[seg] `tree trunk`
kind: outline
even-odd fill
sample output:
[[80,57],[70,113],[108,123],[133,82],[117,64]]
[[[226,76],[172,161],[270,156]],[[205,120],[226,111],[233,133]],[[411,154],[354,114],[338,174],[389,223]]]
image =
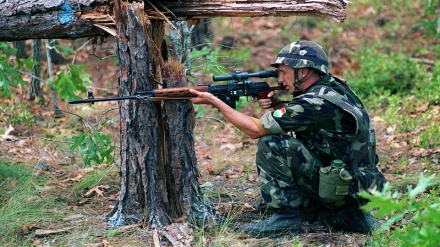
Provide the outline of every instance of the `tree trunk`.
[[[67,39],[74,39],[83,37],[115,35],[115,14],[113,10],[114,1],[104,0],[84,0],[54,1],[36,0],[32,1],[14,0],[0,1],[0,41],[10,41],[28,39],[46,39],[50,38]],[[145,11],[149,19],[155,19],[168,21],[175,21],[219,17],[250,17],[273,16],[316,16],[329,17],[342,23],[346,17],[345,10],[348,0],[303,0],[299,1],[285,0],[235,0],[171,0],[162,0],[160,1],[145,1]]]
[[36,64],[32,67],[31,74],[31,78],[28,93],[28,99],[31,100],[35,100],[35,99],[41,103],[42,104],[44,104],[44,99],[41,88],[41,44],[42,44],[40,39],[36,39],[32,40],[32,54],[33,58],[32,59]]
[[13,45],[15,49],[16,47],[17,51],[16,55],[17,59],[26,59],[28,58],[28,54],[26,52],[26,46],[25,41],[21,40],[22,41],[15,41],[14,40]]
[[[104,18],[109,17],[108,14],[110,7],[110,1],[102,0],[83,0],[61,1],[53,1],[37,0],[31,1],[14,0],[10,1],[0,1],[0,41],[10,41],[28,39],[48,39],[52,38],[69,39],[74,39],[82,37],[91,37],[108,35],[105,31],[95,26],[94,23],[100,23],[103,25],[109,21]],[[90,12],[95,16],[98,12],[100,16],[100,20],[91,21]],[[77,15],[88,15],[89,18],[83,18]]]
[[193,49],[200,50],[207,45],[207,40],[211,40],[213,39],[213,35],[210,29],[210,19],[201,18],[199,21],[194,27],[191,37],[192,45]]
[[[141,223],[151,229],[160,229],[170,224],[172,219],[183,218],[190,216],[194,219],[201,219],[211,216],[211,209],[204,203],[198,180],[198,173],[193,139],[194,117],[192,104],[188,101],[173,101],[165,102],[162,110],[161,102],[147,101],[126,100],[120,101],[121,161],[121,189],[118,203],[108,216],[113,226],[136,223]],[[115,5],[115,12],[119,14],[116,19],[119,36],[117,40],[119,61],[118,71],[119,83],[119,96],[133,95],[136,91],[147,91],[156,87],[154,81],[158,81],[161,77],[159,68],[164,65],[160,54],[164,31],[163,21],[147,21],[143,15],[143,5],[135,3],[130,4],[117,1]],[[172,87],[185,84],[185,79],[182,65],[176,62],[171,66],[166,66],[167,73],[165,86]],[[170,76],[179,64],[182,68],[179,72],[180,77]]]
[[[164,100],[164,111],[165,140],[166,150],[166,166],[168,175],[168,184],[171,208],[173,211],[173,218],[181,218],[190,217],[191,222],[199,223],[206,222],[213,217],[213,211],[209,204],[204,201],[198,180],[200,174],[197,167],[196,155],[194,147],[194,137],[195,119],[193,106],[190,101],[174,100]],[[187,86],[184,66],[174,58],[167,61],[165,66],[164,87],[169,88],[181,86]]]
[[[135,100],[126,100],[119,103],[121,144],[121,188],[119,201],[112,212],[108,216],[113,226],[135,223],[142,223],[152,229],[164,227],[170,223],[169,214],[170,210],[166,187],[166,179],[163,158],[163,141],[159,123],[160,109],[160,102],[143,102]],[[152,43],[148,38],[152,31],[152,27],[142,15],[142,7],[135,3],[131,4],[117,0],[115,4],[115,8],[118,36],[117,40],[118,52],[118,60],[119,96],[131,95],[138,91],[147,91],[154,89],[154,83],[152,79],[152,56],[150,52]]]
[[[54,117],[61,117],[63,114],[59,106],[58,98],[56,93],[52,81],[53,83],[54,74],[53,69],[52,56],[53,52],[50,51],[55,50],[51,45],[52,42],[46,39],[45,42],[45,47],[47,62],[48,71],[49,75],[48,82],[50,85],[50,91],[52,95],[52,99],[54,106]],[[63,57],[56,52],[56,56],[61,57],[65,61],[64,57]],[[54,41],[56,40],[51,40]]]
[[[62,54],[57,51],[56,47],[58,44],[57,40],[55,39],[50,39],[49,41],[48,39],[48,44],[46,44],[46,48],[48,48],[49,53],[46,54],[49,56],[50,56],[51,62],[56,65],[64,65],[66,64],[66,60]],[[48,59],[49,61],[49,58]]]

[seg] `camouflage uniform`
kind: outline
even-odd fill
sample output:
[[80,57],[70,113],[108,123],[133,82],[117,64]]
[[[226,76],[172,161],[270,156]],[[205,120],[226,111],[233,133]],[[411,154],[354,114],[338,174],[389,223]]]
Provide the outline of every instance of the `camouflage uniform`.
[[[261,120],[262,126],[272,134],[259,138],[256,160],[263,200],[260,210],[269,210],[273,212],[269,217],[254,224],[248,224],[243,228],[243,232],[259,237],[271,237],[286,233],[295,234],[302,231],[301,220],[317,221],[334,229],[365,233],[371,232],[374,227],[371,215],[361,210],[358,205],[366,203],[356,196],[359,189],[367,189],[375,186],[381,189],[385,180],[382,174],[376,167],[378,160],[376,153],[374,132],[368,115],[362,103],[346,84],[329,73],[327,56],[321,46],[309,41],[297,41],[283,48],[278,55],[276,61],[270,66],[277,67],[281,64],[291,67],[293,71],[294,98],[286,107],[264,114]],[[322,76],[304,91],[300,91],[301,84],[313,75],[316,70]],[[300,68],[311,68],[304,77],[298,78]]]
[[[376,167],[378,160],[376,153],[374,132],[368,115],[362,103],[343,81],[332,76],[328,71],[326,55],[321,53],[312,45],[305,46],[303,42],[297,42],[283,48],[277,59],[272,65],[285,64],[295,68],[311,67],[321,72],[324,76],[305,91],[293,98],[287,107],[271,112],[266,113],[261,120],[263,127],[273,134],[259,138],[256,160],[264,206],[272,210],[307,209],[314,205],[334,210],[355,203],[363,204],[356,195],[360,188],[365,189],[375,186],[381,188],[386,180]],[[346,169],[356,178],[350,181],[343,197],[336,201],[328,201],[319,196],[319,171],[321,167],[328,167],[333,160],[341,160],[347,165]],[[308,49],[299,50],[301,46]]]

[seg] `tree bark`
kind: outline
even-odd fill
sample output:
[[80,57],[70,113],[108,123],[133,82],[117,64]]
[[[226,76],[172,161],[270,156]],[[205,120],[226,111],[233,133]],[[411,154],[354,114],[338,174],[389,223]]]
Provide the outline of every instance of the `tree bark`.
[[162,0],[158,1],[151,1],[150,6],[155,10],[160,10],[160,12],[154,11],[146,13],[160,18],[159,14],[169,16],[178,20],[198,19],[202,18],[225,17],[251,17],[274,16],[314,16],[329,17],[339,22],[343,22],[346,16],[345,12],[345,8],[348,3],[346,0],[300,0],[296,1],[288,0],[185,0],[181,1],[169,0]]
[[40,104],[44,104],[44,99],[41,88],[41,44],[42,44],[40,39],[36,39],[32,40],[32,54],[33,58],[32,59],[36,64],[32,67],[31,74],[31,78],[28,91],[28,98],[29,100],[33,100],[37,99],[38,100]]
[[[183,218],[190,217],[191,222],[196,223],[206,222],[213,217],[213,211],[210,205],[204,201],[203,196],[198,179],[200,174],[198,170],[194,142],[195,115],[192,103],[190,101],[174,100],[165,100],[163,104],[164,115],[166,155],[166,169],[168,173],[168,184],[171,208],[173,218]],[[181,86],[187,86],[184,66],[173,57],[166,64],[164,69],[165,73],[164,78],[164,87],[171,88]]]
[[[49,39],[53,38],[68,39],[74,39],[82,37],[91,37],[108,35],[105,31],[93,25],[96,22],[103,24],[107,23],[105,19],[111,8],[110,1],[104,0],[83,0],[61,1],[29,0],[22,0],[4,1],[0,1],[0,41],[9,41],[29,39]],[[100,15],[100,20],[91,21],[90,18],[84,18],[80,16],[89,14]]]
[[[163,158],[163,143],[162,134],[159,127],[160,102],[142,102],[135,100],[126,100],[119,102],[121,143],[121,189],[118,203],[108,216],[112,225],[117,226],[133,223],[142,223],[152,229],[163,227],[171,223],[167,215],[170,211],[166,187],[166,179]],[[140,14],[142,10],[138,4],[131,4],[117,0],[115,6],[116,19],[118,35],[117,39],[118,53],[119,96],[131,95],[138,91],[148,91],[154,88],[152,77],[152,56],[150,52],[152,44],[148,37],[152,30],[151,26],[143,26],[147,22]]]
[[14,48],[18,49],[17,50],[16,57],[19,59],[26,59],[28,58],[28,54],[26,52],[26,46],[25,41],[21,40],[22,41],[14,41],[13,44]]
[[[115,35],[115,15],[113,11],[113,1],[107,0],[81,0],[59,1],[32,0],[0,0],[0,41],[11,41],[29,39],[73,39],[84,37]],[[172,0],[152,0],[144,1],[145,12],[150,20],[154,19],[172,21],[219,17],[250,17],[273,16],[317,16],[328,17],[343,23],[346,16],[345,9],[348,1],[344,0],[277,0],[273,1],[265,0]]]
[[210,29],[210,20],[208,19],[204,18],[200,19],[198,24],[194,26],[194,29],[191,36],[192,46],[194,48],[197,50],[201,50],[203,47],[207,46],[207,40],[213,40],[213,34]]
[[[118,202],[108,216],[111,225],[116,226],[139,223],[150,229],[162,229],[166,226],[170,225],[173,219],[182,219],[186,220],[188,216],[195,220],[204,220],[212,215],[210,206],[205,204],[198,180],[198,174],[194,145],[194,116],[192,103],[188,101],[170,101],[163,103],[163,109],[160,102],[127,100],[120,101],[119,108],[120,112],[121,154],[121,188]],[[149,91],[156,87],[155,81],[162,77],[160,67],[165,67],[166,73],[165,87],[173,87],[186,84],[182,65],[176,62],[171,66],[165,66],[160,54],[164,31],[163,21],[147,21],[143,15],[143,5],[135,3],[131,4],[115,1],[115,8],[117,15],[117,29],[119,35],[117,39],[119,62],[118,66],[119,88],[119,96],[133,95],[136,91]],[[170,75],[178,66],[182,66],[178,77]]]

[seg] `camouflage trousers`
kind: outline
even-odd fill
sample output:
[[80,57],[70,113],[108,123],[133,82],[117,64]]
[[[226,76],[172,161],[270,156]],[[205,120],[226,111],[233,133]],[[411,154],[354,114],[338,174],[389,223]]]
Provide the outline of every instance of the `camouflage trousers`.
[[[319,169],[323,166],[318,158],[311,152],[307,148],[302,142],[293,137],[286,135],[266,135],[259,139],[256,157],[257,170],[260,183],[260,188],[263,200],[260,206],[264,209],[275,211],[280,209],[284,210],[299,210],[304,213],[312,212],[317,210],[326,209],[335,210],[333,209],[348,207],[354,204],[358,205],[364,205],[368,200],[356,196],[359,186],[353,185],[350,194],[336,201],[329,202],[319,196]],[[385,182],[383,175],[375,167],[366,177],[369,183],[378,187]],[[364,173],[362,167],[360,172]]]
[[284,209],[282,210],[297,209],[308,206],[309,198],[318,198],[319,168],[322,166],[319,160],[304,146],[302,142],[293,137],[285,135],[267,135],[259,138],[256,160],[258,174],[263,201],[262,206],[266,207],[271,210]]

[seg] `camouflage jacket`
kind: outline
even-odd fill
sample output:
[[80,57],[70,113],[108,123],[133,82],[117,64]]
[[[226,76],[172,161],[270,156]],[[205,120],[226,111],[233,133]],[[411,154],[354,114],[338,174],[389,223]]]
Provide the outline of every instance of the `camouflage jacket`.
[[379,161],[376,154],[375,137],[374,130],[371,124],[369,116],[363,104],[348,86],[343,81],[328,74],[316,82],[311,86],[302,94],[293,98],[287,107],[271,112],[266,113],[261,119],[264,127],[273,134],[284,134],[289,132],[293,132],[298,140],[302,141],[304,144],[321,162],[325,166],[329,165],[333,159],[342,159],[344,163],[353,165],[354,161],[360,167],[368,167],[372,168]]

